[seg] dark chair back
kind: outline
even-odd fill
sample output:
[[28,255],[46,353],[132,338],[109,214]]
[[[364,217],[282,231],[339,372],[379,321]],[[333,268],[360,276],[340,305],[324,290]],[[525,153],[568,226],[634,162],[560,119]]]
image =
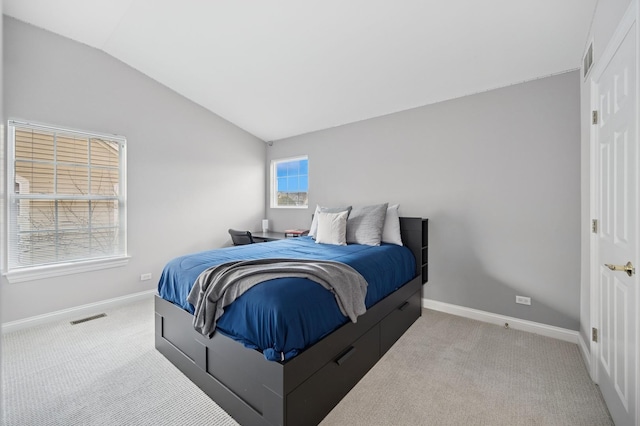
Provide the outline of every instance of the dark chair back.
[[231,237],[232,241],[234,245],[238,245],[253,244],[254,242],[252,235],[250,231],[244,231],[229,229],[228,231]]

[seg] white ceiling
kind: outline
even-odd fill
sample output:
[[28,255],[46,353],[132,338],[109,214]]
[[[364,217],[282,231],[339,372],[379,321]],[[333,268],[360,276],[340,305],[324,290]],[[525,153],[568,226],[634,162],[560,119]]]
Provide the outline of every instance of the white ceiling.
[[4,0],[4,14],[102,50],[264,140],[270,141],[391,113],[579,68],[596,0],[153,0]]

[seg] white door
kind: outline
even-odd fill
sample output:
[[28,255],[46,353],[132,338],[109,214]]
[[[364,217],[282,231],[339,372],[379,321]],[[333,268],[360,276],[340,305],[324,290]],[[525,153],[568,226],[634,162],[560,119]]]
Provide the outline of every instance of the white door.
[[596,242],[598,325],[599,336],[596,348],[598,363],[597,380],[613,419],[617,426],[635,425],[637,405],[636,394],[636,359],[638,275],[632,271],[626,272],[623,267],[629,262],[638,268],[638,158],[636,86],[636,24],[632,23],[627,32],[613,40],[608,55],[603,57],[599,73],[593,76],[595,83],[595,97],[599,116],[595,132],[596,200],[599,219],[599,229]]

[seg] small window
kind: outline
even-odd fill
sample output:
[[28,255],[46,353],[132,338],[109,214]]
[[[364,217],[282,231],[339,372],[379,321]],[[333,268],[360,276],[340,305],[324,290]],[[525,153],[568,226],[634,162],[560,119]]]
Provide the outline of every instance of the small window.
[[273,160],[271,164],[271,208],[308,208],[308,157],[300,157],[285,159]]
[[9,120],[8,127],[9,154],[8,169],[8,226],[7,275],[48,267],[126,258],[126,200],[125,153],[126,141],[123,137],[112,135],[103,135]]

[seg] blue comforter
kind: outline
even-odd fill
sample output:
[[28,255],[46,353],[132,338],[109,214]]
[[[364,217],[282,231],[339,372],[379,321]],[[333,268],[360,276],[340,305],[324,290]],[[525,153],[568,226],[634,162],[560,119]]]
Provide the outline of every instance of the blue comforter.
[[[333,294],[318,284],[303,278],[278,278],[256,285],[226,307],[217,324],[218,331],[252,348],[262,351],[268,360],[287,360],[347,322],[348,318],[341,313]],[[196,279],[205,269],[228,261],[269,258],[286,258],[331,260],[348,264],[360,273],[368,283],[365,304],[368,308],[413,278],[415,274],[415,261],[411,252],[405,247],[389,244],[378,246],[368,246],[355,244],[344,246],[317,244],[309,236],[208,251],[179,257],[172,260],[165,266],[157,288],[161,297],[193,313],[195,308],[187,302],[187,297]]]

